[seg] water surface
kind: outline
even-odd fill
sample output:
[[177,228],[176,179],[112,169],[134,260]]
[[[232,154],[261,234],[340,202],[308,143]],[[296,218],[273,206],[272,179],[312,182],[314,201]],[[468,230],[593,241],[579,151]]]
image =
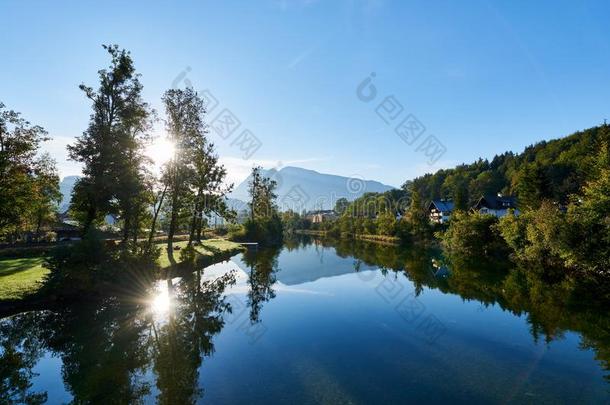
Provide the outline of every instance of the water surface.
[[403,403],[407,402],[522,403],[610,403],[609,387],[610,332],[607,312],[570,302],[561,288],[549,288],[525,274],[496,265],[447,266],[441,258],[429,252],[354,242],[325,242],[305,240],[287,243],[284,247],[240,254],[228,261],[193,272],[191,276],[158,282],[145,293],[110,298],[101,303],[70,307],[55,311],[27,312],[0,321],[4,402],[8,387],[25,389],[31,399],[49,402],[143,403]]

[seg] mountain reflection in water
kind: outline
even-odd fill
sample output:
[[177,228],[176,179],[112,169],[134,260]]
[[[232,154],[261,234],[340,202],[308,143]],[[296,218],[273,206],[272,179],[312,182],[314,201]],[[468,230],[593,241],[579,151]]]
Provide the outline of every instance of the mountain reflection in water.
[[[508,262],[464,262],[454,258],[450,264],[436,252],[379,245],[355,241],[324,241],[305,237],[287,241],[283,247],[244,252],[230,261],[194,271],[187,276],[159,281],[140,291],[98,302],[19,314],[0,320],[0,403],[25,402],[126,403],[263,402],[402,402],[409,401],[498,402],[568,401],[607,402],[610,365],[610,325],[608,311],[577,299],[569,285],[548,285],[526,270],[513,268]],[[438,322],[437,330],[421,324],[425,318]]]

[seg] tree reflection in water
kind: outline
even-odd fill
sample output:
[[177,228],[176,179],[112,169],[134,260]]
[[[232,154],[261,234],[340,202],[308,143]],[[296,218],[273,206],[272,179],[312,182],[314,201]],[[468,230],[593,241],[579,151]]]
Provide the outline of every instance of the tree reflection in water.
[[[213,280],[206,279],[200,269],[179,279],[161,281],[157,284],[153,294],[126,294],[122,297],[109,297],[101,302],[63,307],[56,311],[41,311],[24,313],[0,320],[0,403],[42,403],[46,398],[46,393],[36,389],[32,382],[35,377],[34,368],[45,352],[62,359],[62,378],[75,403],[141,403],[155,395],[158,403],[191,403],[201,399],[204,393],[199,381],[199,373],[205,358],[214,354],[214,338],[225,326],[223,315],[231,310],[225,297],[227,288],[236,282],[232,272]],[[343,240],[335,241],[303,238],[286,242],[285,249],[289,251],[302,248],[314,242],[322,253],[333,249],[337,255],[354,261],[354,268],[380,268],[382,272],[403,274],[414,284],[416,291],[428,288],[479,302],[481,308],[494,304],[518,316],[526,315],[533,339],[550,342],[573,330],[581,335],[581,348],[593,350],[602,366],[610,372],[610,316],[606,306],[583,294],[578,285],[567,282],[552,283],[542,278],[539,270],[516,268],[507,261],[494,262],[456,257],[444,258],[432,250],[378,245],[366,242]],[[249,323],[261,323],[263,305],[274,298],[280,247],[244,253],[243,260],[249,268],[247,301],[250,310]],[[442,268],[449,268],[449,275],[438,271]]]
[[[581,334],[581,348],[594,350],[596,358],[608,373],[605,377],[610,383],[610,314],[607,309],[608,303],[600,302],[582,291],[582,287],[572,281],[552,282],[545,278],[541,269],[518,268],[507,260],[491,261],[485,258],[443,257],[438,250],[423,248],[386,246],[355,240],[320,240],[314,242],[334,248],[340,257],[352,257],[356,260],[355,271],[361,263],[379,267],[384,271],[401,272],[413,283],[417,294],[425,287],[439,290],[445,293],[458,295],[465,300],[477,300],[482,307],[495,305],[518,316],[526,315],[532,337],[537,343],[542,337],[547,343],[560,338],[569,330]],[[435,262],[451,269],[448,277],[436,277]],[[311,241],[293,243],[293,249],[300,243],[312,243]]]
[[243,254],[243,259],[245,263],[250,269],[248,277],[249,290],[247,296],[250,309],[250,322],[254,324],[260,322],[260,314],[263,304],[276,297],[276,294],[272,287],[276,280],[275,274],[278,270],[278,258],[281,248],[279,247],[269,247],[264,249],[248,251]]
[[62,358],[62,376],[66,389],[72,394],[74,403],[141,403],[151,392],[151,387],[144,374],[151,366],[156,375],[157,403],[192,403],[204,393],[198,386],[198,370],[204,358],[214,352],[212,339],[223,327],[222,313],[228,309],[223,294],[226,288],[236,281],[232,272],[213,280],[202,281],[201,270],[197,272],[176,282],[166,280],[167,306],[162,312],[156,297],[146,297],[141,300],[134,300],[132,294],[128,298],[112,297],[96,304],[68,306],[56,312],[47,311],[23,313],[0,321],[0,332],[2,347],[0,373],[2,387],[0,403],[41,403],[46,399],[46,393],[28,391],[34,374],[32,369],[46,350]]

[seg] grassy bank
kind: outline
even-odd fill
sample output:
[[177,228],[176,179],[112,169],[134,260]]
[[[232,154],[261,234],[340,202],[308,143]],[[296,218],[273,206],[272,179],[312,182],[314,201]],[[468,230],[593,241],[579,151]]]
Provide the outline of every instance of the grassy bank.
[[378,243],[396,245],[400,244],[401,240],[397,237],[391,236],[375,235],[361,234],[353,236],[356,239],[373,242]]
[[[393,236],[374,235],[366,234],[359,234],[353,235],[344,233],[339,237],[349,239],[355,239],[378,243],[383,244],[399,245],[401,242],[400,238]],[[298,234],[316,236],[327,236],[329,232],[321,230],[295,230],[295,233]]]
[[[43,267],[46,256],[39,255],[31,256],[33,252],[27,251],[28,257],[0,257],[0,301],[18,301],[35,292],[41,287],[43,279],[49,270]],[[196,260],[203,265],[208,265],[245,249],[240,244],[222,239],[209,239],[195,246]],[[165,243],[157,243],[161,248],[161,254],[158,261],[161,268],[168,268],[171,264],[165,248]],[[173,243],[181,249],[174,252],[175,261],[180,264],[180,251],[188,245],[186,240]]]
[[296,234],[308,235],[317,236],[326,236],[327,232],[328,231],[318,230],[310,230],[298,229],[293,232]]
[[[236,253],[245,249],[240,244],[223,239],[210,239],[200,242],[202,244],[194,245],[195,251],[199,256],[197,259],[211,264],[215,259]],[[164,244],[160,244],[162,248],[159,260],[159,264],[161,268],[167,268],[171,266],[171,264]],[[174,243],[174,246],[180,247],[180,250],[174,251],[174,258],[177,263],[180,263],[180,251],[186,247],[188,243],[187,241],[182,241],[180,242]]]
[[0,301],[10,301],[23,299],[24,297],[37,291],[44,277],[49,271],[42,266],[45,257],[40,256],[36,257],[10,258],[0,258]]

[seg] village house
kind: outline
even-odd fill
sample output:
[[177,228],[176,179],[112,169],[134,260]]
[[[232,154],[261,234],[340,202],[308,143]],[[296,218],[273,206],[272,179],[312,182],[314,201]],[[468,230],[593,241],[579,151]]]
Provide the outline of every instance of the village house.
[[320,210],[316,211],[313,211],[306,214],[306,218],[313,223],[320,223],[333,220],[337,218],[337,213],[333,210]]
[[454,208],[454,203],[450,200],[440,199],[438,200],[432,200],[428,205],[428,210],[430,221],[434,223],[443,224],[447,222],[450,218],[451,213]]
[[491,195],[481,197],[472,208],[473,211],[477,211],[482,214],[486,214],[493,215],[499,218],[507,215],[510,210],[513,210],[515,215],[519,215],[519,211],[517,208],[517,199],[513,196],[503,196],[499,194],[495,196]]

